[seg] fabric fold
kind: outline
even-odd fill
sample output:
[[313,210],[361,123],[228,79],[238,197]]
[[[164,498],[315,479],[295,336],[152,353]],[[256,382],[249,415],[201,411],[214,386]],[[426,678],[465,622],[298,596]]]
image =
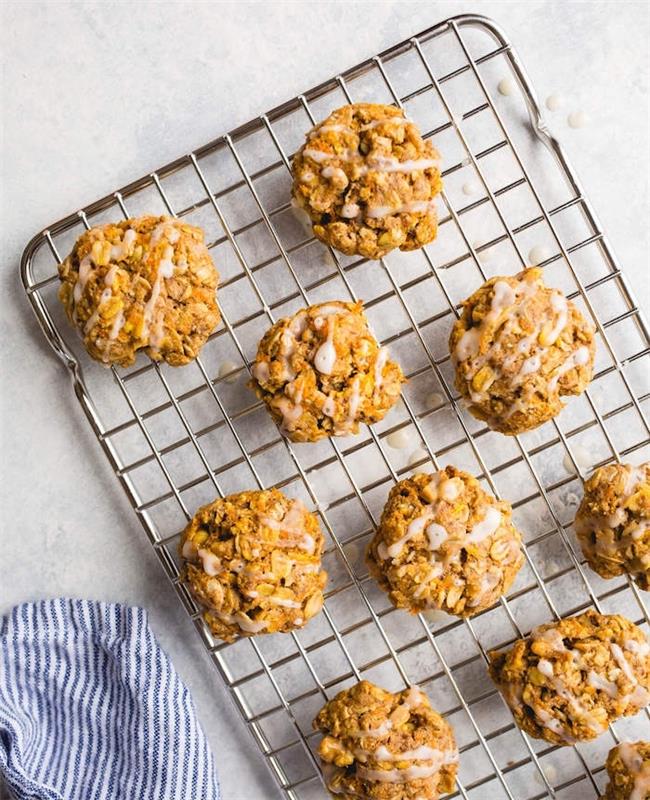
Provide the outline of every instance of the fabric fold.
[[151,632],[146,612],[139,607],[63,598],[19,605],[2,619],[0,627],[0,770],[9,789],[20,800],[187,800],[219,800],[219,789],[213,759],[189,692]]

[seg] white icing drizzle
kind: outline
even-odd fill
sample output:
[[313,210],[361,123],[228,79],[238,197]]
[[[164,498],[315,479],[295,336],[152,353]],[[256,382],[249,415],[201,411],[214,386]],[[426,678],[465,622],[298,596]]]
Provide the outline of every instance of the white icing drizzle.
[[195,560],[198,552],[196,544],[192,540],[188,539],[184,543],[182,547],[181,553],[183,557],[188,560]]
[[488,506],[486,510],[485,515],[482,520],[475,524],[467,537],[467,541],[477,543],[482,541],[486,538],[493,535],[501,524],[502,516],[501,512],[494,506]]
[[275,407],[282,415],[281,431],[288,432],[295,429],[295,425],[303,413],[303,409],[301,403],[295,403],[287,397],[281,397],[275,402]]
[[346,175],[344,171],[340,168],[331,166],[327,166],[321,170],[321,174],[324,178],[328,179],[337,179],[344,182],[346,186],[348,181]]
[[496,321],[503,311],[511,307],[516,301],[518,293],[524,292],[521,280],[515,290],[507,281],[500,280],[495,282],[492,288],[493,292],[490,310],[483,319],[480,326],[468,329],[458,342],[455,349],[455,356],[458,361],[463,361],[478,354],[480,341],[483,330]]
[[437,551],[447,539],[449,535],[447,530],[443,526],[436,523],[430,523],[426,529],[426,534],[429,541],[429,549],[433,551]]
[[[406,760],[439,760],[443,758],[445,754],[438,749],[425,745],[421,745],[414,749],[402,751],[395,753],[391,751],[384,745],[380,745],[372,754],[377,761],[386,761],[390,762]],[[455,755],[451,750],[450,755]]]
[[221,559],[210,551],[204,548],[199,548],[197,553],[202,563],[203,569],[206,574],[210,576],[215,576],[222,571],[222,564]]
[[334,369],[337,355],[333,340],[335,325],[333,318],[328,318],[328,332],[326,340],[320,346],[315,354],[313,363],[316,368],[321,374],[330,375]]
[[80,262],[78,270],[77,278],[73,290],[74,316],[76,320],[76,307],[82,298],[85,287],[89,279],[93,269],[93,265],[92,256],[89,254],[83,258]]
[[300,500],[292,500],[281,521],[269,515],[260,515],[259,520],[261,524],[288,536],[278,538],[277,545],[287,547],[297,547],[313,554],[315,547],[314,538],[304,530],[305,514],[305,508]]
[[371,130],[385,124],[395,124],[402,125],[411,124],[412,121],[400,116],[391,116],[374,120],[362,126],[361,131]]
[[438,158],[408,160],[402,161],[392,157],[379,156],[375,156],[371,159],[368,159],[369,165],[369,170],[387,173],[405,173],[420,170],[424,170],[438,166],[439,162]]
[[101,306],[112,298],[112,292],[110,288],[105,288],[100,296],[100,298],[97,307],[87,321],[84,327],[84,333],[87,334],[95,325],[99,319]]
[[110,258],[113,260],[122,260],[128,257],[132,252],[132,248],[137,238],[136,232],[129,227],[124,233],[122,240],[117,245],[113,245],[111,249]]
[[321,125],[310,133],[309,136],[310,139],[318,136],[323,133],[330,132],[341,132],[353,134],[355,132],[350,128],[343,124],[325,124]]
[[623,673],[633,685],[638,685],[638,680],[635,674],[625,656],[620,646],[616,643],[611,643],[610,648],[612,655]]
[[334,397],[330,396],[326,396],[321,409],[322,413],[331,418],[335,417],[336,409],[336,402]]
[[588,683],[594,688],[602,691],[609,695],[612,698],[617,698],[619,693],[617,683],[610,681],[592,670],[588,674]]
[[460,338],[455,349],[455,355],[458,361],[464,361],[478,354],[481,335],[481,331],[479,327],[473,327],[465,331]]
[[[519,280],[514,287],[502,279],[493,284],[493,294],[490,309],[478,326],[472,327],[465,331],[458,341],[454,350],[454,357],[457,364],[474,359],[469,366],[467,377],[470,381],[483,365],[489,360],[495,345],[491,345],[487,352],[479,357],[480,342],[486,329],[502,320],[504,311],[511,310],[511,318],[516,318],[521,300],[535,293],[536,282],[528,280]],[[561,334],[567,324],[569,307],[567,299],[557,290],[551,290],[549,301],[554,316],[551,324],[546,320],[542,319],[537,322],[535,330],[518,341],[513,351],[502,358],[502,369],[510,369],[514,366],[521,354],[530,354],[521,363],[519,369],[512,377],[514,385],[522,383],[527,376],[538,373],[542,366],[544,353],[551,347]],[[571,353],[549,379],[549,390],[553,391],[562,375],[575,367],[588,363],[590,354],[588,347],[582,346]],[[474,402],[480,402],[484,396],[484,391],[471,391],[471,397]],[[539,340],[543,327],[547,328],[544,332],[544,340],[549,344],[541,345]],[[519,409],[514,406],[511,414]]]
[[370,769],[357,764],[356,774],[360,779],[384,783],[404,783],[414,780],[429,777],[439,772],[440,766],[436,764],[417,765],[412,765],[404,769],[384,770],[374,769]]
[[353,428],[358,416],[358,412],[361,400],[359,375],[352,380],[352,390],[349,397],[348,412],[347,416],[342,426],[338,427],[335,431],[336,435],[343,435],[349,433]]
[[[359,175],[364,175],[370,172],[391,173],[405,173],[433,168],[439,166],[439,159],[433,158],[413,159],[402,161],[394,157],[376,155],[367,158],[366,163],[358,167]],[[302,152],[303,156],[311,159],[320,165],[331,160],[339,160],[343,162],[356,161],[360,162],[364,159],[355,147],[343,152],[330,153],[312,148],[305,148]]]
[[[337,157],[342,158],[342,156],[337,156],[337,154],[329,153],[311,148],[305,148],[303,151],[303,157],[310,158],[317,163],[323,163],[329,160]],[[348,160],[343,158],[342,160]]]
[[634,777],[634,783],[628,800],[646,800],[650,794],[650,761],[644,760],[638,750],[638,743],[625,742],[618,745],[617,751],[621,758],[630,775]]
[[391,215],[401,213],[425,213],[430,209],[435,207],[435,200],[416,200],[405,203],[398,206],[369,206],[366,210],[366,216],[369,218],[382,218]]
[[625,649],[635,654],[642,656],[648,655],[650,652],[650,644],[647,642],[638,642],[635,640],[626,640],[624,644]]
[[374,368],[374,391],[378,391],[380,389],[383,382],[383,370],[389,356],[388,348],[382,346],[377,353]]
[[268,382],[270,378],[270,371],[268,362],[262,361],[257,361],[250,370],[253,376],[258,383],[263,384]]
[[[428,487],[435,498],[433,502],[423,507],[420,515],[411,520],[404,535],[396,541],[389,545],[382,541],[378,546],[377,553],[382,560],[398,557],[407,542],[426,532],[427,546],[432,555],[432,565],[438,560],[437,554],[440,548],[449,537],[449,531],[443,526],[433,521],[437,514],[441,501],[452,502],[457,498],[462,490],[462,482],[456,478],[448,479],[444,473],[436,473]],[[502,514],[496,506],[487,505],[484,510],[484,516],[465,535],[464,542],[478,543],[493,535],[501,524]],[[424,583],[420,588],[424,591]]]
[[590,353],[588,347],[582,346],[569,355],[569,356],[555,371],[549,381],[549,389],[553,389],[557,386],[558,382],[563,375],[577,366],[585,365],[589,360]]
[[[163,257],[158,264],[156,275],[151,291],[149,299],[145,305],[144,311],[143,332],[142,334],[145,338],[149,332],[162,286],[162,279],[173,277],[174,267],[172,259],[174,252],[172,245],[167,245],[163,253]],[[158,238],[165,234],[163,223],[156,228],[152,237],[151,241],[154,242],[154,237],[159,228],[163,228],[163,230]],[[179,234],[178,230],[173,228],[169,230],[172,230]]]
[[559,291],[553,291],[550,297],[550,304],[553,311],[557,314],[557,318],[551,330],[547,333],[548,339],[551,343],[555,342],[566,325],[568,313],[568,303],[565,297]]

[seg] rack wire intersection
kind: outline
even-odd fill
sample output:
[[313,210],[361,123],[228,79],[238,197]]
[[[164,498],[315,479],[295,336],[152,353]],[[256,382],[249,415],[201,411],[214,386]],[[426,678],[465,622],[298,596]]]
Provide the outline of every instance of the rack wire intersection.
[[[649,456],[650,430],[647,422],[649,331],[590,204],[559,143],[549,131],[521,61],[503,31],[484,16],[464,15],[442,22],[46,228],[32,239],[22,257],[21,274],[26,294],[48,341],[70,372],[76,396],[151,543],[280,787],[291,800],[324,798],[311,721],[325,700],[363,677],[395,691],[417,682],[454,726],[461,753],[457,797],[526,800],[597,797],[604,782],[603,764],[607,751],[619,737],[650,737],[648,714],[620,721],[594,743],[563,749],[530,739],[517,729],[504,702],[486,677],[486,650],[505,646],[539,623],[590,608],[623,613],[647,629],[648,613],[640,592],[628,579],[601,581],[585,565],[571,527],[580,494],[580,475],[613,459],[639,461]],[[58,304],[56,266],[85,227],[143,213],[169,213],[204,227],[221,277],[219,299],[224,321],[193,364],[178,370],[147,362],[108,374],[85,355]],[[356,100],[402,105],[442,153],[445,179],[438,240],[417,253],[392,253],[379,263],[341,256],[316,241],[289,204],[290,160],[310,126],[340,105]],[[454,389],[446,341],[460,301],[491,275],[520,271],[532,246],[542,247],[546,283],[563,289],[596,324],[598,352],[594,382],[554,421],[512,440],[493,433],[466,413]],[[412,471],[450,463],[473,472],[494,495],[508,497],[526,541],[526,562],[512,591],[499,605],[467,622],[438,614],[414,617],[392,608],[366,572],[362,556],[392,482]],[[229,492],[276,485],[318,512],[328,542],[323,562],[330,576],[323,613],[297,634],[242,640],[228,647],[212,637],[190,595],[179,581],[178,537],[197,506]],[[297,446],[283,439],[246,384],[258,339],[273,321],[307,303],[362,297],[378,338],[389,347],[410,377],[402,401],[387,419],[355,437]],[[391,449],[386,437],[404,428],[414,442],[411,450]],[[496,99],[493,88],[504,75],[515,82],[515,95]]]

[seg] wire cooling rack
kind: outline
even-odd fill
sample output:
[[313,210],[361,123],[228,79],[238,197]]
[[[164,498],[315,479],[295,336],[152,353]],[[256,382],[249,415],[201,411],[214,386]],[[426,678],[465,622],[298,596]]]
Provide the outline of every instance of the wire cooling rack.
[[[486,650],[507,645],[537,624],[594,607],[605,612],[620,612],[647,628],[648,616],[639,590],[625,578],[602,581],[586,567],[570,526],[580,497],[580,475],[615,458],[637,462],[649,456],[650,432],[644,413],[648,398],[649,332],[588,201],[561,148],[545,125],[533,88],[512,45],[497,24],[481,16],[460,16],[435,26],[69,216],[36,235],[23,254],[21,271],[26,293],[49,343],[70,371],[75,393],[140,522],[282,790],[293,800],[324,798],[311,721],[326,699],[363,677],[395,691],[417,682],[454,727],[461,752],[457,797],[521,800],[595,797],[604,783],[604,755],[619,737],[650,737],[648,714],[620,721],[595,742],[565,749],[529,739],[516,728],[508,709],[486,675]],[[57,300],[56,266],[84,228],[140,213],[170,213],[203,227],[222,277],[218,296],[224,320],[194,363],[178,370],[141,360],[133,368],[107,371],[86,357]],[[439,240],[413,254],[392,253],[379,262],[341,256],[316,241],[289,204],[290,159],[312,123],[346,102],[364,100],[400,104],[434,142],[443,156],[445,191],[441,198]],[[562,288],[596,324],[598,352],[594,382],[555,420],[519,438],[500,437],[469,416],[455,393],[446,341],[460,301],[491,275],[518,272],[532,247],[540,248],[547,283]],[[437,613],[417,617],[393,609],[367,573],[362,557],[392,483],[411,471],[451,463],[475,473],[489,491],[513,501],[515,520],[525,536],[527,560],[512,591],[494,608],[466,622]],[[301,632],[222,644],[211,636],[195,603],[178,580],[178,534],[198,506],[228,492],[274,485],[303,500],[319,514],[328,544],[323,562],[330,576],[324,611]],[[362,297],[375,332],[409,374],[403,400],[384,421],[354,437],[300,446],[285,441],[246,384],[258,340],[274,320],[310,302]],[[504,76],[514,83],[514,95],[500,98],[493,89]],[[395,449],[395,432],[412,447]]]

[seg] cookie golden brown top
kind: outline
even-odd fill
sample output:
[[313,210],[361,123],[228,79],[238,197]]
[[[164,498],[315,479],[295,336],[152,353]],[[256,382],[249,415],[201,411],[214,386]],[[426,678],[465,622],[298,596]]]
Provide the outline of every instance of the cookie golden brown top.
[[643,590],[650,589],[650,462],[637,467],[627,464],[610,464],[597,469],[585,483],[584,497],[576,515],[575,528],[584,554],[593,570],[605,578],[611,578],[627,572]]
[[352,800],[361,797],[370,800],[436,800],[440,795],[454,790],[458,753],[452,728],[431,706],[428,697],[415,687],[393,694],[367,681],[361,681],[349,689],[342,691],[322,708],[314,721],[314,726],[324,734],[319,746],[319,754],[326,767],[324,771],[328,787],[333,797]]
[[387,348],[380,348],[368,327],[362,304],[333,301],[302,309],[294,315],[277,321],[261,340],[252,370],[253,378],[251,386],[265,403],[284,434],[293,441],[316,441],[324,437],[358,433],[360,423],[370,424],[383,418],[399,397],[404,376],[398,364],[389,359]]
[[530,735],[560,745],[597,738],[617,717],[636,714],[650,699],[650,645],[641,630],[630,621],[619,615],[602,615],[592,610],[583,614],[540,626],[533,630],[530,636],[516,641],[510,649],[501,653],[494,651],[490,653],[490,673],[512,711],[518,725]]
[[321,609],[327,575],[321,568],[321,555],[324,540],[315,515],[309,512],[299,500],[290,500],[277,489],[249,491],[227,496],[199,509],[182,534],[180,551],[185,561],[182,577],[195,597],[206,609],[204,617],[214,634],[227,642],[241,636],[288,631],[301,627]]
[[439,155],[430,142],[423,140],[416,125],[405,117],[402,110],[391,106],[361,103],[341,107],[309,132],[305,144],[293,160],[293,197],[298,206],[306,211],[312,222],[314,234],[321,240],[348,255],[358,254],[373,259],[380,258],[393,249],[410,250],[421,247],[435,239],[437,229],[435,198],[441,189]]
[[463,303],[463,313],[453,327],[449,344],[456,371],[455,384],[461,395],[469,401],[469,411],[495,430],[507,434],[516,434],[535,428],[558,414],[563,407],[562,396],[580,394],[591,380],[595,348],[593,328],[574,305],[558,290],[545,287],[540,268],[529,268],[515,276],[493,277]]
[[644,741],[624,742],[611,749],[607,758],[606,767],[609,778],[605,793],[600,800],[648,800],[650,796],[650,742]]
[[80,236],[69,255],[59,267],[61,283],[59,294],[69,319],[79,329],[87,350],[93,358],[106,364],[131,365],[140,349],[155,361],[163,360],[174,366],[186,364],[197,356],[200,349],[219,322],[220,316],[216,300],[218,273],[205,246],[203,231],[176,218],[146,216],[92,228]]
[[474,477],[449,465],[444,470],[431,474],[417,474],[398,483],[392,488],[377,531],[368,548],[367,560],[370,571],[396,607],[406,608],[415,613],[434,608],[462,616],[471,616],[493,605],[509,588],[523,562],[521,536],[512,523],[510,503],[496,499],[485,492]]

